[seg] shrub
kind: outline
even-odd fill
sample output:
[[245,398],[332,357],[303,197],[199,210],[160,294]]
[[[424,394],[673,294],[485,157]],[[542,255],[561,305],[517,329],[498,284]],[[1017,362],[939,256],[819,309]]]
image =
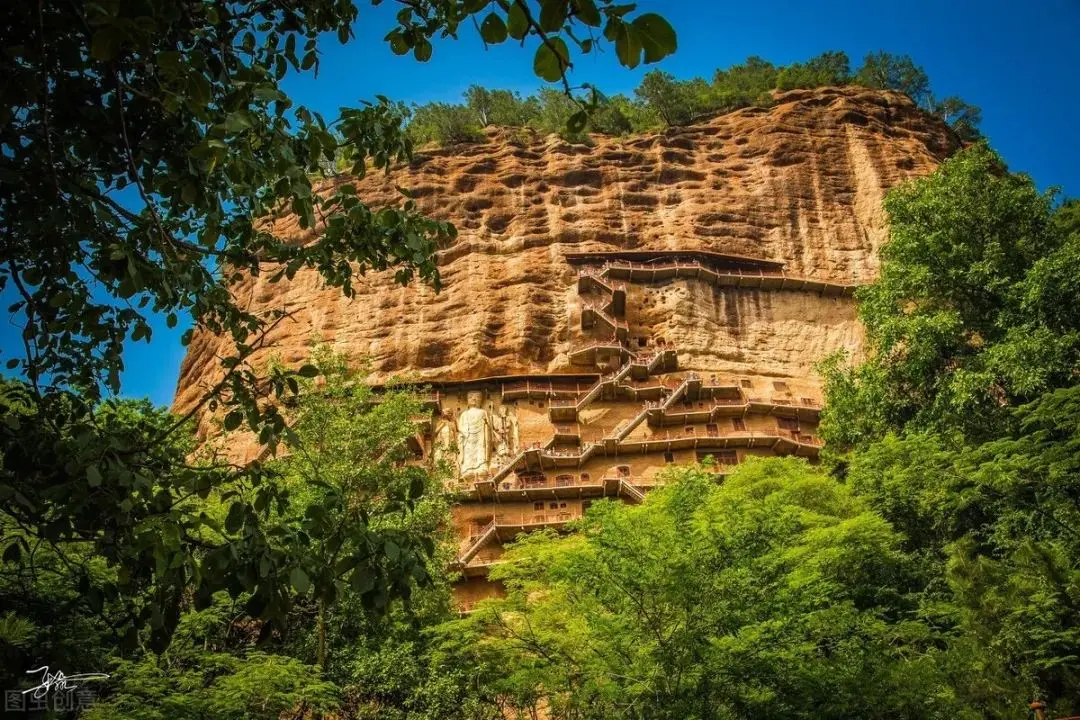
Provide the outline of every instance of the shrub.
[[408,125],[409,134],[417,145],[433,142],[443,145],[481,141],[483,137],[479,120],[474,112],[466,106],[444,103],[429,103],[416,108]]

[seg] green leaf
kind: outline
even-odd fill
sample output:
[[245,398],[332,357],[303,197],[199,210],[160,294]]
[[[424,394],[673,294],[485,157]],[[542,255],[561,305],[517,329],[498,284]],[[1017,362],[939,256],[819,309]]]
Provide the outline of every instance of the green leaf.
[[18,563],[21,556],[21,549],[18,541],[13,541],[5,548],[2,559],[4,563]]
[[252,125],[245,111],[238,111],[229,114],[226,118],[225,125],[227,130],[231,133],[239,133],[250,129]]
[[243,421],[243,411],[238,409],[232,411],[226,415],[223,421],[223,426],[226,431],[231,431],[237,429]]
[[389,42],[392,52],[397,55],[403,55],[409,52],[411,46],[403,34],[400,30],[394,30],[385,37]]
[[630,24],[622,23],[617,26],[615,34],[616,53],[621,64],[628,68],[633,69],[640,63],[641,55],[641,43],[636,31]]
[[561,78],[563,73],[569,66],[569,53],[566,44],[561,38],[551,37],[537,49],[534,59],[534,71],[536,75],[549,82],[557,82]]
[[583,131],[588,121],[588,116],[585,110],[580,110],[572,115],[568,120],[567,125],[567,129],[572,135]]
[[90,54],[95,59],[104,62],[108,62],[114,59],[119,53],[123,37],[121,30],[114,25],[107,25],[94,32],[91,42]]
[[654,63],[673,53],[677,48],[676,34],[670,24],[660,15],[653,13],[646,13],[634,19],[632,25],[636,33],[645,56],[644,63]]
[[239,531],[243,525],[245,513],[245,509],[242,502],[237,501],[231,504],[224,523],[226,532],[231,533],[235,533]]
[[567,0],[543,0],[539,20],[539,24],[542,30],[549,33],[559,31],[563,26],[566,20],[568,12],[568,4]]
[[520,6],[515,3],[510,8],[507,15],[507,31],[510,37],[519,40],[524,38],[528,32],[528,21],[524,12]]
[[290,583],[297,592],[302,594],[307,592],[311,585],[309,577],[303,569],[295,566],[290,573]]
[[258,100],[265,102],[267,102],[284,99],[284,95],[281,91],[274,87],[269,85],[259,85],[253,92],[253,96]]
[[414,499],[418,498],[423,494],[424,488],[424,481],[422,477],[416,477],[410,482],[409,493],[409,498]]
[[427,62],[432,57],[432,45],[427,39],[421,38],[413,48],[414,56],[415,59],[420,62]]
[[362,565],[353,572],[350,581],[351,586],[354,591],[361,595],[368,592],[374,588],[376,584],[376,577],[370,566]]
[[309,378],[317,377],[320,373],[319,369],[316,365],[308,364],[301,367],[296,373],[302,377]]
[[575,16],[583,23],[588,26],[597,27],[601,26],[601,16],[593,0],[572,0],[572,4],[575,12]]
[[103,478],[100,469],[95,465],[89,465],[86,470],[86,477],[90,487],[98,487],[102,484]]
[[502,19],[495,13],[493,12],[488,14],[482,23],[480,28],[481,36],[486,43],[497,44],[506,40],[507,36],[507,29]]

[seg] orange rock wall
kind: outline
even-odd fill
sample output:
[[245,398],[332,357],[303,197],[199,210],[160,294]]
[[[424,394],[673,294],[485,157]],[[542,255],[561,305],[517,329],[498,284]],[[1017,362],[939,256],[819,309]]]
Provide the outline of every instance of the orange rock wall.
[[[400,288],[389,272],[368,274],[352,301],[323,286],[315,273],[299,273],[293,280],[270,283],[267,276],[244,281],[235,290],[242,303],[253,310],[287,307],[297,315],[294,322],[282,323],[272,337],[273,351],[288,363],[306,359],[313,338],[319,338],[356,357],[370,357],[373,382],[406,371],[425,379],[458,380],[497,375],[570,371],[567,352],[580,338],[574,325],[580,303],[563,253],[619,249],[707,250],[780,260],[789,273],[846,283],[863,283],[876,276],[877,252],[887,235],[881,201],[886,190],[906,178],[927,173],[956,146],[951,134],[897,93],[844,88],[788,92],[770,109],[747,108],[695,126],[629,138],[595,138],[591,146],[493,129],[483,144],[418,152],[413,162],[387,176],[375,173],[356,183],[362,197],[376,205],[400,200],[394,185],[409,187],[426,213],[456,222],[460,237],[439,257],[444,289],[438,295],[418,284]],[[682,366],[705,370],[806,378],[813,360],[836,347],[858,348],[859,332],[850,302],[779,292],[728,290],[683,282],[633,295],[627,319],[639,332],[679,342]],[[198,332],[180,372],[175,407],[189,408],[217,372],[215,356],[222,340]],[[314,236],[288,218],[278,223],[275,231],[298,242]]]

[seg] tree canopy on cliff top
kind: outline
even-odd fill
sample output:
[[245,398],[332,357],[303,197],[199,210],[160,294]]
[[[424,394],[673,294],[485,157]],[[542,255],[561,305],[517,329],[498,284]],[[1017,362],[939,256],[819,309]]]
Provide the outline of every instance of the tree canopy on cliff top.
[[[189,580],[212,588],[241,572],[254,571],[256,585],[273,584],[258,615],[281,617],[295,568],[250,560],[264,538],[243,531],[245,518],[266,517],[282,498],[267,493],[259,463],[244,468],[188,466],[170,436],[185,429],[184,418],[170,419],[99,401],[119,389],[124,343],[150,339],[149,311],[166,315],[171,326],[186,312],[197,327],[228,337],[234,346],[221,360],[220,378],[194,409],[220,412],[229,431],[244,425],[272,449],[289,431],[276,401],[298,392],[297,378],[318,372],[314,367],[258,374],[246,362],[287,308],[257,317],[236,303],[228,288],[243,277],[269,274],[271,282],[309,268],[348,296],[357,271],[394,269],[403,284],[416,276],[438,288],[435,248],[455,235],[453,226],[421,216],[407,195],[391,207],[369,208],[348,185],[322,192],[316,181],[336,155],[348,158],[353,174],[388,169],[412,152],[398,109],[384,98],[329,119],[292,102],[280,84],[289,73],[317,72],[324,32],[350,43],[358,10],[351,0],[254,1],[106,0],[99,2],[4,3],[1,15],[0,96],[0,287],[16,296],[8,312],[22,324],[22,352],[5,362],[28,382],[4,385],[5,425],[0,510],[28,538],[52,543],[106,542],[108,565],[123,567],[171,600],[130,620],[152,623],[157,641],[166,642],[176,622],[176,602]],[[434,37],[456,37],[476,24],[484,43],[533,40],[535,75],[572,93],[567,76],[575,58],[609,42],[626,68],[658,61],[676,49],[675,34],[663,17],[607,0],[436,0],[403,3],[385,39],[390,51],[430,62]],[[231,536],[222,553],[208,553],[167,519],[182,499],[239,476],[251,485],[251,493],[240,492],[225,527]],[[269,232],[267,222],[278,212],[293,212],[304,229],[320,228],[316,239],[305,244],[287,242]],[[574,127],[584,123],[591,99],[575,96]],[[155,517],[164,522],[157,530],[132,539],[130,530]],[[106,585],[104,602],[123,596],[123,583]],[[17,561],[22,548],[8,536],[4,552]]]
[[598,98],[597,107],[589,114],[586,125],[575,132],[568,129],[567,119],[577,110],[565,95],[544,87],[535,95],[523,97],[512,91],[471,86],[464,95],[465,104],[429,103],[414,108],[407,132],[419,143],[432,141],[444,144],[482,140],[481,128],[488,126],[532,128],[544,133],[558,133],[572,140],[584,140],[586,132],[615,135],[653,130],[667,126],[680,126],[748,106],[768,107],[774,103],[773,91],[849,85],[899,91],[909,96],[920,108],[947,123],[966,141],[979,138],[980,109],[956,97],[938,98],[931,90],[928,74],[908,56],[879,52],[868,54],[859,68],[853,72],[845,52],[829,51],[804,61],[780,67],[753,55],[743,63],[717,70],[710,81],[700,77],[682,81],[659,69],[647,73],[631,98],[623,95]]

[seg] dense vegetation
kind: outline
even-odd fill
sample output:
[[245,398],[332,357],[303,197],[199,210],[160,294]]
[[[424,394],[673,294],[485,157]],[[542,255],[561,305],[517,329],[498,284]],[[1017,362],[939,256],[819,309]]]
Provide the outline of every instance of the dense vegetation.
[[743,64],[716,71],[711,81],[701,78],[680,81],[660,69],[648,72],[632,98],[622,95],[606,97],[594,92],[595,107],[581,128],[567,124],[578,108],[566,95],[546,87],[527,98],[508,90],[493,90],[474,85],[467,90],[462,104],[431,103],[414,107],[407,132],[419,144],[433,141],[443,145],[481,140],[483,128],[490,126],[533,129],[542,133],[558,133],[571,140],[583,140],[587,133],[620,135],[685,124],[748,106],[766,107],[774,103],[773,91],[855,84],[871,88],[896,90],[907,94],[918,106],[948,123],[965,141],[979,138],[980,109],[954,96],[939,98],[932,93],[927,73],[908,57],[881,52],[868,54],[859,68],[852,72],[847,54],[840,52],[826,52],[805,62],[780,67],[753,56]]

